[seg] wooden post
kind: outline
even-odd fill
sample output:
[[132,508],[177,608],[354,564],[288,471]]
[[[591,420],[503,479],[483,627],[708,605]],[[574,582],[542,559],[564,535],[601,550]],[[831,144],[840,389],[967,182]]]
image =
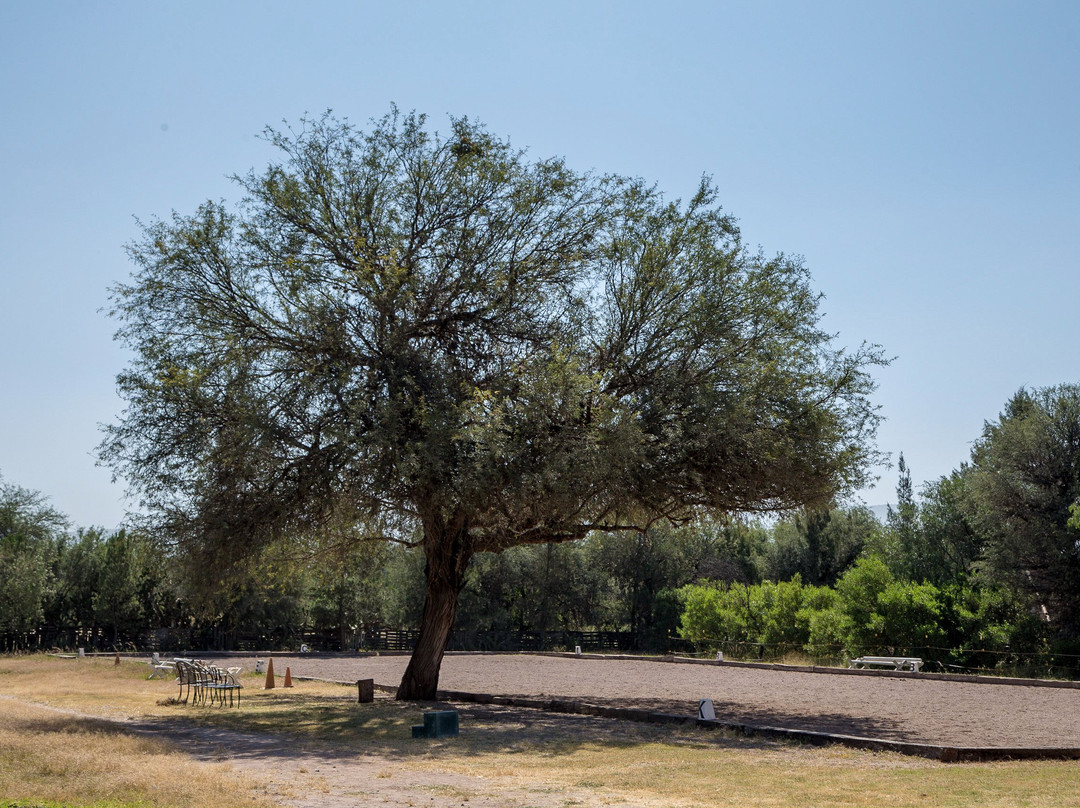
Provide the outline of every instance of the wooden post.
[[372,703],[374,700],[374,683],[373,679],[357,680],[358,692],[358,703]]

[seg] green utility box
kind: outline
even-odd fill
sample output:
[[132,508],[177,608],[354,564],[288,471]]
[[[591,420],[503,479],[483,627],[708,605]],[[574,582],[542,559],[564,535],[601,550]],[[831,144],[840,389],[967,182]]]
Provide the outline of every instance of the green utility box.
[[459,719],[457,711],[447,710],[449,711],[433,711],[424,713],[424,724],[412,726],[412,738],[429,738],[456,737],[459,733]]

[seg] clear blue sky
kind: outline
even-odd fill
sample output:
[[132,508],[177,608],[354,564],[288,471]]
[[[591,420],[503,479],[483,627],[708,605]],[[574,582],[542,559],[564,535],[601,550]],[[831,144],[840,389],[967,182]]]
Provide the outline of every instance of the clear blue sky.
[[[127,357],[111,338],[107,288],[131,272],[123,247],[139,232],[135,220],[191,211],[203,199],[238,198],[227,176],[265,165],[272,153],[256,136],[264,126],[329,109],[360,124],[396,105],[425,112],[442,128],[448,114],[475,117],[537,156],[564,155],[571,167],[645,176],[673,196],[688,196],[703,173],[713,177],[750,246],[803,255],[825,297],[826,325],[844,345],[878,342],[898,359],[880,374],[881,450],[905,454],[916,484],[946,474],[967,458],[971,443],[1017,388],[1080,380],[1080,2],[1039,2],[514,2],[82,2],[0,2],[0,450],[0,471],[7,482],[38,490],[78,525],[116,526],[124,516],[123,489],[93,460],[99,426],[120,412],[113,381]],[[894,499],[894,467],[862,498],[871,506]]]

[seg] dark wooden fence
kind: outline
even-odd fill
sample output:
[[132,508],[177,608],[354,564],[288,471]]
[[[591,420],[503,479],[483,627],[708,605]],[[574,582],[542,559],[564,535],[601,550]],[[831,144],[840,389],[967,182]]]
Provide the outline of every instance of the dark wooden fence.
[[[419,634],[418,630],[375,627],[340,632],[336,630],[314,631],[302,628],[282,628],[273,632],[250,633],[213,626],[198,628],[163,628],[131,634],[118,633],[115,637],[111,631],[99,628],[44,626],[34,631],[17,634],[0,634],[0,653],[85,649],[89,651],[142,651],[175,652],[187,650],[224,651],[295,651],[305,644],[311,651],[332,652],[388,651],[406,652],[413,650]],[[447,649],[453,651],[573,651],[577,647],[588,652],[626,652],[642,650],[631,632],[557,630],[542,632],[502,630],[453,631]],[[670,650],[683,643],[673,637]]]

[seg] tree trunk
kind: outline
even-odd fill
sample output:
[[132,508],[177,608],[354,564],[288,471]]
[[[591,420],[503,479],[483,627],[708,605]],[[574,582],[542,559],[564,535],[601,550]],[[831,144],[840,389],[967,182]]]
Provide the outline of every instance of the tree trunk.
[[465,582],[465,573],[472,555],[467,523],[463,516],[458,516],[450,526],[439,520],[425,520],[426,594],[419,636],[409,663],[399,686],[397,700],[436,700],[440,667],[454,622],[458,595]]

